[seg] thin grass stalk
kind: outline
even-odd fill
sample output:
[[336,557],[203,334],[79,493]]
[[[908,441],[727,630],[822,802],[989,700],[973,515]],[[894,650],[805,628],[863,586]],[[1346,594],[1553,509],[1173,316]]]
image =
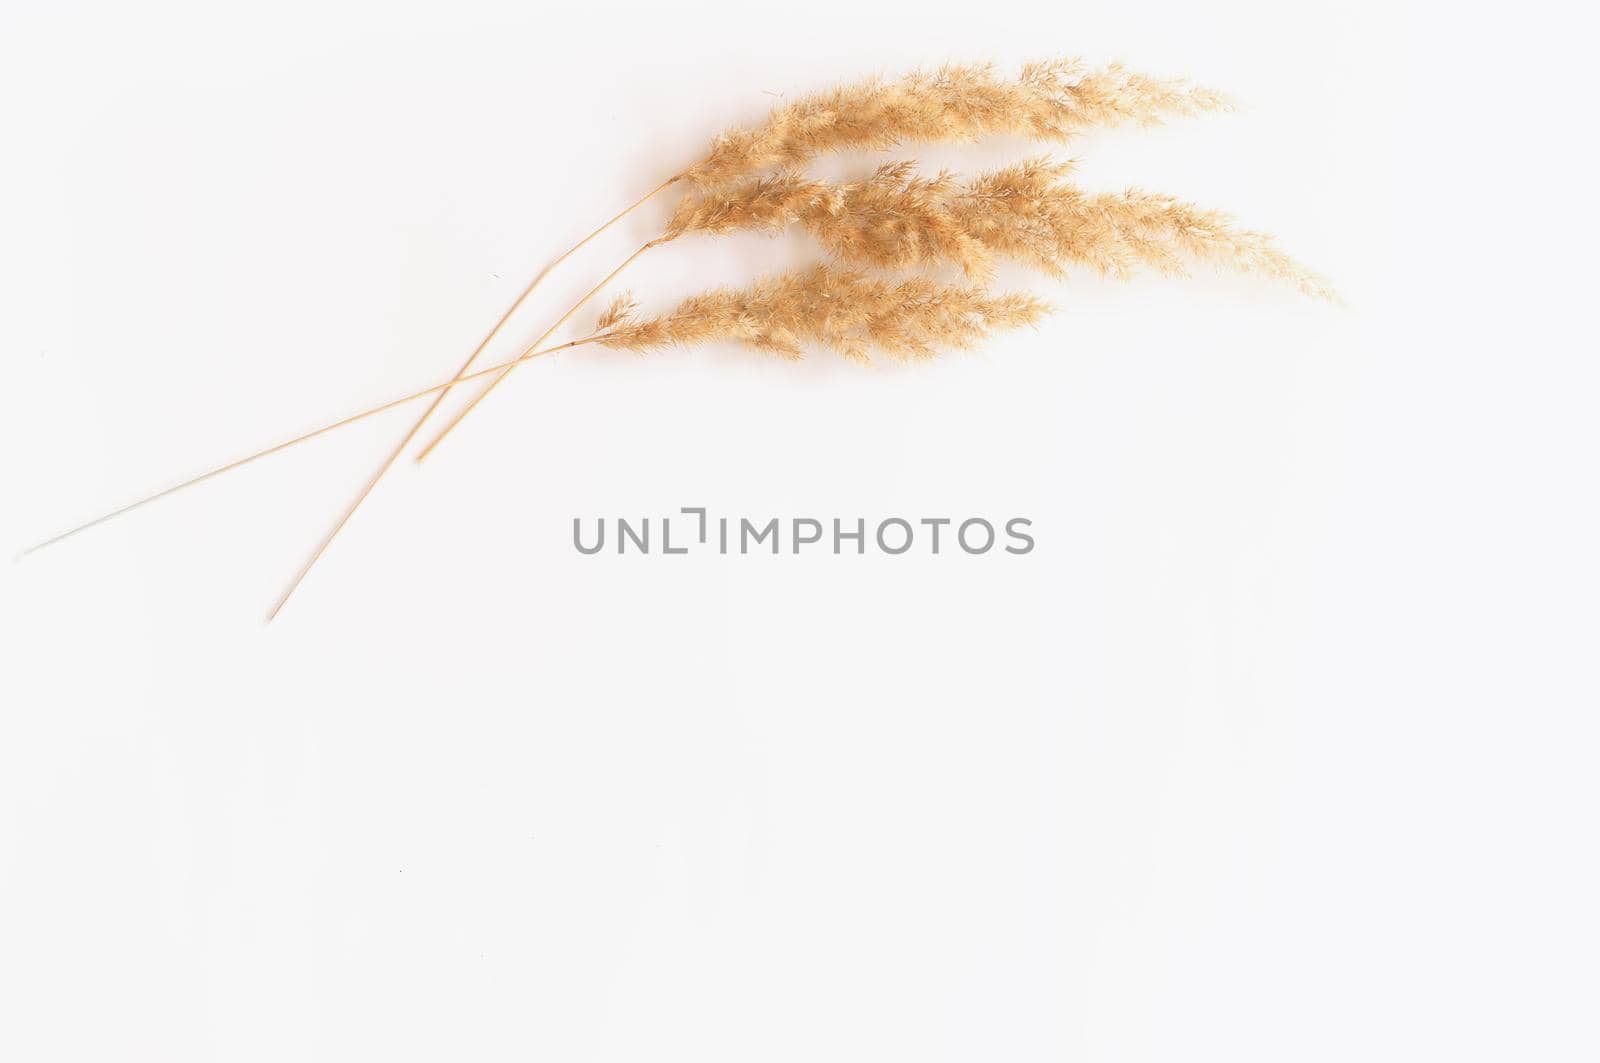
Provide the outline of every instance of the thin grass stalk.
[[[631,264],[652,248],[667,241],[663,238],[647,242],[629,256],[563,314],[558,320],[531,345],[536,347],[544,343]],[[422,463],[447,435],[497,386],[509,376],[519,363],[513,362],[489,382],[417,455],[416,462]]]
[[475,370],[330,423],[210,470],[104,514],[25,549],[17,555],[19,559],[101,524],[182,490],[340,428],[385,412],[464,382],[483,377],[535,358],[598,341],[602,336],[598,333],[545,349],[530,348],[514,359]]
[[[452,384],[442,389],[432,402],[384,461],[351,505],[332,528],[307,561],[269,615],[268,620],[274,618],[352,517],[414,439],[451,390]],[[680,175],[669,179],[603,224],[563,253],[534,278],[469,356],[457,372],[457,381],[462,380],[481,354],[549,273],[574,253],[657,194],[681,179]],[[481,399],[481,394],[468,408]]]

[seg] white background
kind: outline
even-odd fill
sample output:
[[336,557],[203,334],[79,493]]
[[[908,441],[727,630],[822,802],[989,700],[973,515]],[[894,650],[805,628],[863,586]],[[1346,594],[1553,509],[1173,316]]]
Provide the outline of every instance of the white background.
[[[1589,139],[1572,76],[1581,35],[1526,6],[1470,24],[1460,8],[1254,3],[715,3],[542,10],[538,4],[16,4],[0,18],[0,351],[1,544],[11,552],[182,477],[448,375],[530,275],[594,224],[697,157],[719,127],[757,120],[778,97],[924,61],[1076,54],[1199,79],[1237,95],[1241,110],[1152,131],[1094,132],[1070,148],[1091,188],[1137,184],[1231,210],[1334,278],[1352,305],[1342,312],[1250,280],[1026,282],[1062,308],[1043,328],[927,365],[863,370],[825,353],[793,366],[732,349],[563,355],[517,373],[429,463],[386,480],[274,625],[263,614],[416,411],[390,413],[185,492],[0,570],[0,1057],[21,1060],[1227,1060],[1595,1059],[1597,452],[1589,185],[1569,146]],[[659,516],[696,504],[733,517],[1029,516],[1039,544],[1030,556],[579,557],[572,518]],[[631,282],[649,307],[814,255],[805,241],[752,238],[678,245],[641,263]],[[661,222],[665,201],[620,225],[552,280],[499,353],[511,353]],[[1021,156],[1024,144],[899,153],[965,169]]]

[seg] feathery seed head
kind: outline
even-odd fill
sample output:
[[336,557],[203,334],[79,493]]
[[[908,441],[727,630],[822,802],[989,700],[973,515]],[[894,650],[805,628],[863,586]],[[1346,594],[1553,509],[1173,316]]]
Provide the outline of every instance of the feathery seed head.
[[1048,310],[1046,304],[1026,293],[991,295],[979,288],[943,285],[924,278],[892,280],[822,265],[766,278],[745,289],[721,289],[690,297],[669,313],[649,320],[617,322],[598,342],[611,347],[636,350],[722,340],[738,342],[789,358],[799,358],[806,342],[831,347],[853,359],[867,363],[872,349],[902,358],[931,356],[940,348],[969,348],[992,332],[1036,323]]
[[1290,281],[1312,296],[1331,297],[1328,284],[1279,251],[1268,236],[1236,228],[1226,216],[1165,196],[1141,192],[1087,193],[1066,180],[1072,164],[1042,156],[982,174],[963,184],[947,172],[922,179],[911,162],[886,163],[863,180],[832,184],[786,173],[684,198],[668,226],[667,240],[693,233],[721,234],[745,228],[776,232],[794,223],[803,227],[835,258],[849,264],[899,270],[952,262],[977,281],[990,277],[996,259],[1007,259],[1059,278],[1075,265],[1107,275],[1128,276],[1140,270],[1177,275],[1193,260]]
[[1027,65],[1015,80],[1002,79],[990,64],[952,64],[933,70],[917,70],[893,80],[874,78],[808,95],[775,108],[759,127],[727,131],[716,138],[708,155],[681,175],[699,189],[710,189],[774,169],[802,167],[823,153],[854,149],[882,150],[904,143],[964,142],[995,135],[1012,135],[1058,142],[1089,126],[1133,123],[1151,125],[1171,116],[1192,114],[1225,106],[1227,101],[1217,93],[1178,81],[1156,79],[1133,73],[1116,64],[1095,71],[1074,60],[1058,60]]

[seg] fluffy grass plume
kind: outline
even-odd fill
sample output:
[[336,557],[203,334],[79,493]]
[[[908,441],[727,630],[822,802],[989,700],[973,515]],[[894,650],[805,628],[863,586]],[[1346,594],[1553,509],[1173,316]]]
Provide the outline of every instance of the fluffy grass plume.
[[768,277],[745,289],[721,289],[689,297],[667,314],[648,319],[638,319],[630,296],[619,297],[601,317],[594,342],[610,347],[637,350],[729,340],[789,358],[800,358],[806,341],[831,348],[857,361],[868,362],[874,349],[898,358],[928,358],[941,349],[970,348],[994,331],[1036,324],[1050,309],[1044,302],[1027,293],[991,294],[979,287],[945,285],[926,278],[889,279],[818,264],[805,270]]
[[1088,127],[1127,124],[1153,125],[1166,118],[1222,108],[1229,102],[1219,93],[1183,81],[1152,78],[1113,64],[1095,70],[1072,58],[1027,64],[1013,80],[999,76],[991,63],[953,64],[887,79],[877,77],[811,94],[775,107],[764,122],[752,128],[727,131],[716,138],[707,156],[684,171],[681,177],[704,190],[773,170],[801,168],[822,154],[847,150],[882,150],[906,143],[963,142],[996,135],[1010,135],[1036,141],[1059,142]]
[[1278,249],[1269,236],[1238,227],[1229,217],[1170,197],[1136,190],[1091,194],[1069,183],[1070,164],[1038,157],[961,182],[949,172],[919,178],[911,162],[888,163],[858,182],[831,183],[788,172],[684,197],[667,224],[662,242],[695,233],[719,235],[741,230],[776,232],[797,224],[805,229],[834,257],[849,264],[899,270],[951,262],[975,280],[987,279],[997,259],[1008,259],[1058,278],[1074,265],[1121,277],[1145,270],[1168,274],[1180,273],[1193,261],[1289,281],[1312,296],[1333,297],[1325,282]]

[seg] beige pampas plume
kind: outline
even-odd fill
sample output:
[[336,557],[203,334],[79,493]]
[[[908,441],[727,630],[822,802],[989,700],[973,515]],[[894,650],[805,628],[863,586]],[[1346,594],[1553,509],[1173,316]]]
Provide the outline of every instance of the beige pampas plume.
[[1002,134],[1036,141],[1059,142],[1088,127],[1124,124],[1152,125],[1167,118],[1227,107],[1222,94],[1181,81],[1150,78],[1115,64],[1096,70],[1072,58],[1027,64],[1015,80],[999,76],[992,64],[953,64],[892,79],[872,78],[776,106],[762,125],[720,134],[706,157],[683,172],[683,178],[700,189],[712,188],[773,169],[802,167],[824,153],[852,150],[882,150],[906,143],[966,142]]
[[595,341],[605,346],[635,350],[729,340],[790,358],[802,356],[806,341],[831,348],[855,360],[869,363],[873,349],[900,358],[933,356],[938,350],[968,348],[995,331],[1035,324],[1048,312],[1048,305],[1027,293],[990,294],[978,287],[945,285],[923,278],[892,280],[818,264],[806,270],[776,275],[743,289],[723,289],[690,297],[662,317],[640,320],[633,316],[631,297],[623,296],[603,315]]
[[886,163],[863,180],[836,184],[785,173],[682,199],[657,244],[691,234],[720,235],[740,230],[778,231],[795,224],[805,228],[827,252],[845,263],[894,270],[952,263],[977,280],[988,276],[996,259],[1008,259],[1058,278],[1075,265],[1109,275],[1128,276],[1142,270],[1176,274],[1195,261],[1292,282],[1309,295],[1332,298],[1328,284],[1279,250],[1266,235],[1237,227],[1227,216],[1167,196],[1137,191],[1089,194],[1066,181],[1071,165],[1042,157],[980,175],[963,184],[948,172],[922,179],[911,162]]

